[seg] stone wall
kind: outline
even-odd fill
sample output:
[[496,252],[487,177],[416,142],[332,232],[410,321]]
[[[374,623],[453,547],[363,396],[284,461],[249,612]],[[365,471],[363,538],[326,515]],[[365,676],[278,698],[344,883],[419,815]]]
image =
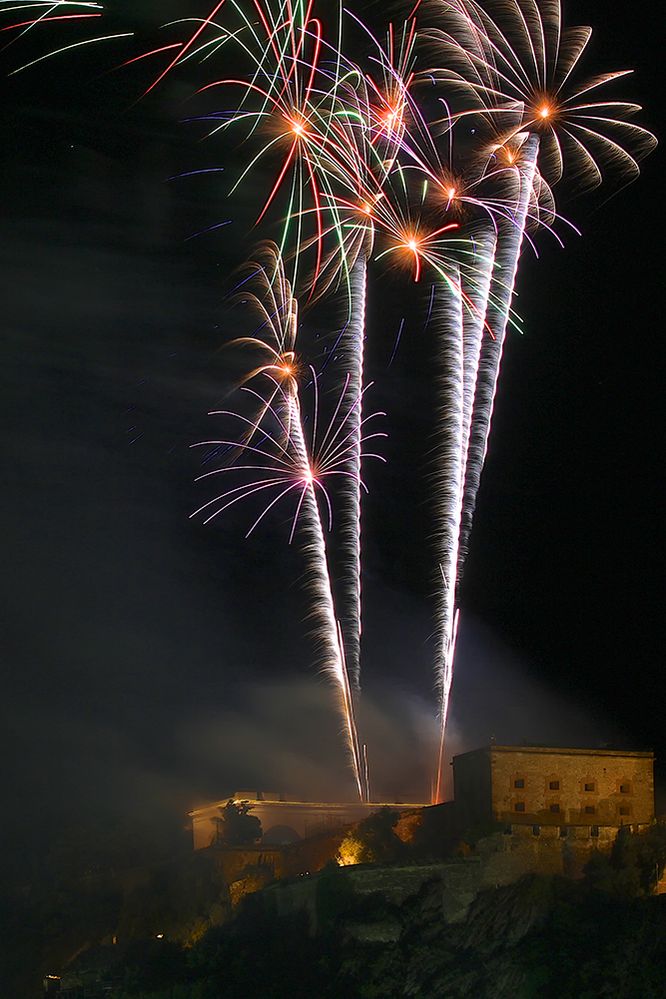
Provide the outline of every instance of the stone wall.
[[[432,864],[384,867],[373,865],[343,868],[339,876],[344,879],[348,890],[358,899],[379,894],[389,903],[399,907],[409,898],[415,896],[429,883],[436,883],[440,894],[441,910],[447,922],[462,921],[481,885],[481,864],[478,858]],[[265,903],[279,916],[292,915],[297,912],[305,912],[311,933],[316,933],[319,927],[318,898],[319,875],[290,882],[279,882],[264,890]]]
[[[427,864],[393,865],[388,866],[364,865],[344,868],[344,878],[349,891],[359,899],[377,895],[398,908],[408,899],[415,896],[428,884],[437,890],[441,914],[446,922],[455,923],[464,919],[474,898],[480,890],[508,885],[531,873],[559,875],[575,878],[582,876],[584,867],[595,850],[609,851],[617,833],[617,827],[601,827],[599,837],[591,837],[580,828],[563,838],[556,827],[546,827],[537,838],[525,826],[518,826],[509,833],[497,833],[477,841],[475,856]],[[280,916],[304,911],[312,934],[318,931],[318,874],[296,880],[279,882],[265,890],[266,901]],[[363,937],[364,927],[356,927],[356,931]],[[382,933],[391,932],[389,925],[382,927]]]
[[654,816],[653,754],[625,751],[489,746],[454,758],[455,807],[462,825],[491,817],[502,823],[548,826],[618,827],[623,824],[637,825],[650,823]]
[[600,827],[598,836],[591,837],[586,827],[576,827],[568,829],[566,835],[561,835],[558,827],[546,826],[541,828],[537,837],[528,826],[512,826],[510,833],[498,833],[480,840],[476,847],[481,863],[481,887],[495,887],[512,883],[528,873],[560,875],[576,879],[583,875],[583,870],[595,850],[609,852],[618,831],[616,827]]
[[469,906],[483,883],[481,858],[474,857],[436,864],[387,867],[359,867],[346,869],[350,885],[358,896],[380,893],[390,902],[400,906],[408,898],[417,894],[426,883],[434,881],[440,886],[442,910],[447,921],[453,922],[463,918]]
[[225,882],[230,884],[237,880],[247,867],[267,867],[276,878],[284,877],[287,873],[283,848],[269,848],[258,846],[243,846],[241,847],[226,847],[212,848],[209,852],[216,870],[220,872]]
[[[490,759],[493,795],[492,808],[499,821],[523,822],[544,825],[584,825],[607,826],[648,823],[654,818],[653,754],[600,751],[531,749],[504,749],[499,747],[490,751]],[[521,815],[516,809],[521,802],[524,807]]]

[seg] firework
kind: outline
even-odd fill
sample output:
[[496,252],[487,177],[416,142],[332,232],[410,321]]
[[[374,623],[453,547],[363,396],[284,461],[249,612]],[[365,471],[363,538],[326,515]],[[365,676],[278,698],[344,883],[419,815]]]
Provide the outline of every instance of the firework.
[[[313,15],[312,4],[297,6],[294,11],[264,2],[256,4],[260,24],[254,25],[240,4],[229,3],[239,24],[226,27],[219,44],[233,43],[248,69],[236,79],[219,79],[201,88],[201,92],[217,88],[240,93],[237,106],[205,116],[212,124],[208,137],[223,134],[228,128],[244,129],[246,139],[251,141],[249,157],[230,194],[264,164],[276,162],[277,166],[256,221],[261,222],[278,202],[283,212],[279,242],[281,255],[289,262],[292,285],[298,283],[312,298],[327,268],[326,286],[342,267],[349,269],[360,246],[343,235],[335,209],[335,190],[353,184],[364,167],[359,162],[356,134],[363,125],[354,102],[347,99],[358,80],[358,69],[344,63],[337,49],[323,38],[322,22]],[[302,274],[301,256],[305,248],[314,250],[314,262],[308,276]],[[333,236],[333,249],[325,245],[325,233]]]
[[[463,323],[463,303],[460,288],[460,273],[458,268],[452,268],[452,285],[441,292],[433,314],[436,321],[439,377],[439,391],[440,407],[437,415],[438,459],[435,482],[437,528],[438,568],[442,584],[439,588],[439,601],[435,674],[439,692],[441,730],[445,728],[452,677],[454,625],[461,500],[464,473],[465,395],[465,357]],[[437,792],[442,782],[438,774]]]
[[351,268],[349,296],[349,315],[339,346],[340,361],[347,376],[344,406],[350,415],[349,458],[347,465],[349,475],[342,490],[344,503],[339,517],[340,535],[344,555],[343,616],[348,665],[352,684],[356,690],[360,689],[362,616],[361,611],[361,456],[363,425],[362,409],[364,386],[364,363],[365,313],[367,274],[367,259],[361,253]]
[[552,195],[542,173],[555,182],[562,177],[566,152],[571,165],[569,170],[583,186],[594,186],[602,180],[602,163],[618,166],[631,178],[638,173],[638,159],[654,146],[654,136],[628,119],[640,107],[626,102],[589,99],[601,88],[628,74],[624,71],[604,74],[576,84],[577,69],[592,32],[589,28],[563,29],[559,1],[540,8],[530,0],[513,0],[507,5],[488,4],[498,9],[497,20],[474,0],[438,0],[435,8],[444,26],[430,32],[450,66],[439,75],[473,98],[471,112],[481,119],[495,136],[487,146],[489,161],[513,165],[519,174],[516,210],[510,226],[502,225],[494,279],[495,303],[489,302],[488,319],[495,338],[485,341],[477,388],[466,485],[461,561],[467,548],[483,463],[487,450],[493,406],[522,241],[530,215],[547,224],[556,216]]
[[[638,172],[638,159],[655,145],[652,135],[628,120],[639,107],[625,102],[591,99],[600,89],[626,73],[608,73],[576,85],[578,64],[592,32],[586,28],[562,29],[559,1],[542,5],[541,10],[533,0],[512,0],[487,6],[498,11],[497,20],[474,0],[437,0],[431,7],[438,17],[438,26],[428,34],[439,48],[439,57],[445,69],[431,71],[432,78],[449,83],[453,100],[463,94],[469,105],[454,115],[457,122],[473,113],[494,136],[481,157],[480,182],[496,169],[514,169],[516,189],[514,209],[496,214],[497,245],[491,273],[486,276],[487,302],[477,301],[492,335],[483,339],[478,356],[478,365],[469,426],[456,571],[445,572],[445,623],[439,670],[444,679],[451,680],[455,642],[455,598],[448,590],[459,580],[469,540],[481,473],[487,450],[493,407],[522,244],[530,218],[550,227],[557,216],[549,184],[561,179],[568,158],[568,171],[583,186],[594,186],[602,180],[602,165],[621,167],[631,180]],[[437,789],[440,795],[447,697],[443,698]],[[463,443],[469,410],[469,395],[466,395],[467,413],[463,412]],[[452,466],[453,482],[458,480],[459,462]]]
[[520,110],[519,119],[503,138],[509,142],[522,132],[539,136],[540,169],[551,184],[561,179],[568,161],[568,171],[580,186],[595,186],[601,182],[604,168],[616,167],[631,179],[639,174],[638,162],[657,144],[653,135],[630,119],[641,107],[629,102],[597,98],[600,89],[633,72],[626,70],[604,73],[579,81],[580,62],[593,32],[589,27],[563,28],[560,0],[537,5],[533,0],[489,0],[483,7],[475,0],[437,0],[432,8],[442,23],[429,34],[440,44],[443,63],[447,68],[438,75],[462,87],[472,99],[472,107],[462,114],[496,115]]
[[519,181],[516,212],[513,222],[501,225],[494,261],[496,276],[492,282],[493,294],[489,295],[485,318],[494,335],[483,338],[479,357],[468,443],[468,459],[465,472],[459,567],[459,576],[469,542],[481,475],[486,456],[504,343],[529,205],[533,190],[538,144],[536,137],[530,136],[517,165]]
[[[456,593],[464,483],[476,380],[484,328],[496,234],[491,226],[481,227],[474,238],[457,220],[436,227],[435,219],[442,211],[439,184],[434,187],[435,197],[429,196],[429,179],[420,172],[406,171],[397,165],[371,213],[379,244],[389,244],[377,256],[411,266],[415,282],[419,280],[425,267],[434,276],[436,284],[432,321],[436,331],[435,365],[438,372],[437,461],[433,492],[436,510],[437,586],[435,678],[439,704],[441,742],[442,748],[453,674],[456,620]],[[438,772],[435,794],[441,794],[441,772]]]
[[[409,69],[414,50],[415,24],[405,24],[397,37],[391,24],[385,48],[372,36],[375,73],[364,77],[348,63],[343,85],[337,90],[337,98],[346,107],[346,114],[340,117],[338,128],[347,141],[342,144],[355,150],[351,159],[354,169],[338,176],[341,185],[355,201],[336,197],[334,214],[345,237],[339,258],[348,306],[348,315],[338,348],[343,370],[348,375],[347,404],[352,414],[351,450],[347,485],[340,517],[340,533],[345,553],[343,596],[347,657],[350,676],[356,690],[360,690],[362,613],[361,592],[361,450],[362,444],[367,273],[368,259],[372,252],[374,232],[373,206],[384,198],[384,188],[405,134],[405,122],[411,76]],[[366,31],[365,25],[353,18]]]
[[[138,55],[130,63],[168,51],[168,63],[143,93],[147,95],[178,67],[193,61],[206,65],[223,51],[226,64],[239,70],[234,76],[209,80],[199,88],[198,93],[223,91],[225,106],[192,119],[208,125],[207,138],[222,137],[230,129],[248,145],[245,162],[229,193],[233,196],[239,187],[269,165],[278,164],[260,205],[255,224],[266,222],[276,206],[282,210],[281,232],[278,241],[283,259],[290,261],[290,278],[294,288],[301,275],[301,257],[304,247],[314,247],[316,258],[307,291],[314,292],[324,260],[322,200],[329,197],[333,175],[356,170],[348,160],[350,149],[337,141],[336,121],[343,112],[336,99],[336,90],[344,81],[344,75],[324,62],[323,54],[338,51],[323,40],[321,20],[313,15],[313,2],[282,3],[275,0],[259,0],[249,7],[235,0],[222,0],[203,18],[186,18],[163,25],[181,36],[179,41]],[[314,236],[303,228],[307,219],[314,220]]]
[[[246,183],[258,187],[256,224],[279,226],[277,244],[249,266],[253,283],[243,282],[243,297],[262,318],[256,334],[239,341],[255,358],[240,389],[252,413],[218,413],[241,427],[226,440],[205,443],[227,449],[227,464],[199,477],[211,483],[238,476],[239,484],[224,488],[197,511],[208,522],[242,501],[262,503],[248,535],[281,503],[292,503],[290,539],[303,537],[324,668],[336,688],[359,794],[368,797],[367,767],[353,717],[361,678],[361,466],[369,417],[363,415],[366,293],[371,259],[409,272],[416,283],[427,272],[434,282],[431,303],[436,345],[432,368],[437,374],[435,506],[438,584],[435,677],[441,722],[435,800],[441,798],[445,737],[459,615],[458,592],[490,431],[506,331],[516,321],[512,304],[521,249],[535,227],[555,232],[560,219],[551,188],[566,174],[582,187],[595,186],[612,167],[631,180],[656,140],[631,119],[639,106],[604,98],[604,88],[626,73],[610,73],[577,83],[590,28],[563,29],[559,0],[430,0],[428,7],[437,24],[425,32],[426,46],[436,50],[436,68],[415,75],[416,28],[413,16],[380,43],[353,13],[344,12],[371,47],[363,70],[343,52],[343,10],[340,4],[318,18],[314,0],[255,0],[251,6],[228,0],[215,4],[205,17],[174,22],[181,39],[137,58],[168,52],[166,65],[149,86],[148,93],[178,66],[194,59],[205,65],[223,50],[235,72],[199,87],[223,103],[201,117],[210,137],[240,136],[245,159],[229,195]],[[298,361],[296,295],[310,305],[329,293],[342,296],[346,316],[331,354],[339,384],[331,420],[320,426],[319,389],[323,373]],[[334,500],[342,553],[338,582],[329,571],[326,532],[331,526]],[[315,407],[310,420],[303,416],[301,390],[306,381],[312,389]],[[463,122],[475,123],[456,157],[453,140]],[[333,24],[334,38],[325,38],[323,23]],[[444,109],[443,119],[431,113],[433,105]],[[416,93],[426,83],[431,96]]]
[[[4,48],[8,48],[20,40],[37,37],[41,40],[42,28],[67,27],[82,23],[86,26],[94,24],[103,16],[104,8],[101,3],[72,0],[27,0],[21,3],[14,0],[0,0],[0,37],[6,41]],[[134,32],[126,32],[107,35],[97,35],[80,39],[58,48],[49,50],[10,71],[10,76],[20,73],[49,58],[90,45],[122,38],[131,38]]]
[[[439,411],[437,415],[437,466],[435,477],[438,592],[435,675],[439,698],[440,744],[443,748],[454,665],[457,607],[457,589],[461,551],[465,478],[470,455],[472,416],[486,319],[485,310],[489,297],[490,272],[495,248],[495,233],[491,230],[481,229],[474,242],[475,263],[451,268],[448,283],[437,290],[433,318],[436,334]],[[436,802],[441,792],[441,758],[437,770]]]
[[493,229],[481,229],[475,238],[461,232],[461,222],[454,220],[442,224],[441,186],[430,184],[429,177],[420,170],[406,170],[398,162],[385,182],[383,192],[366,211],[373,224],[380,250],[377,259],[392,260],[411,269],[415,281],[419,281],[426,268],[435,277],[435,307],[431,315],[437,332],[436,365],[439,371],[437,429],[439,445],[434,491],[436,507],[436,538],[438,571],[436,681],[438,695],[441,730],[445,728],[453,671],[456,586],[464,480],[474,394],[489,288],[495,238]]
[[[357,406],[346,407],[347,383],[339,395],[331,421],[319,431],[318,378],[313,368],[306,368],[315,396],[311,435],[308,443],[299,390],[300,367],[296,352],[298,305],[292,294],[277,247],[269,245],[263,248],[258,262],[248,265],[252,279],[249,288],[244,285],[242,297],[258,314],[261,322],[254,336],[233,341],[261,353],[260,363],[249,371],[241,391],[250,396],[257,413],[251,417],[229,411],[216,411],[210,415],[229,417],[241,426],[241,433],[228,439],[202,442],[198,446],[226,447],[233,460],[223,466],[200,475],[200,482],[232,473],[243,478],[242,484],[223,489],[192,514],[203,517],[206,524],[239,503],[255,498],[261,500],[261,509],[247,532],[248,537],[281,501],[291,501],[294,509],[289,536],[290,543],[298,533],[307,565],[308,588],[311,594],[323,672],[331,679],[337,692],[354,773],[361,798],[367,798],[366,769],[356,727],[354,701],[345,658],[343,632],[336,614],[320,502],[325,509],[328,529],[332,526],[333,507],[328,482],[335,476],[352,477],[348,468],[354,445]],[[373,414],[360,421],[362,443],[386,435],[364,432],[365,425],[378,414]]]
[[384,48],[355,17],[351,17],[370,37],[374,50],[372,74],[365,74],[338,53],[336,57],[337,85],[335,93],[335,114],[331,133],[340,152],[319,162],[327,179],[326,189],[314,212],[329,215],[328,229],[318,228],[317,241],[335,233],[334,245],[315,274],[319,294],[333,289],[344,291],[347,315],[334,351],[346,381],[345,406],[352,415],[349,477],[342,490],[339,521],[344,553],[340,594],[348,668],[355,690],[360,689],[361,591],[361,505],[362,485],[360,475],[367,267],[374,243],[375,219],[373,209],[385,196],[383,191],[404,138],[408,87],[411,77],[407,70],[413,54],[415,32],[413,22],[396,34],[391,26]]
[[[208,136],[223,135],[230,127],[243,128],[252,150],[231,193],[262,164],[279,156],[279,165],[256,221],[263,222],[285,186],[288,192],[279,248],[280,268],[289,262],[291,283],[299,281],[310,299],[334,287],[344,286],[349,314],[336,352],[344,362],[342,373],[343,387],[336,413],[342,414],[343,446],[340,451],[336,434],[328,439],[329,449],[321,473],[342,475],[339,522],[344,556],[340,597],[347,664],[354,689],[359,688],[361,612],[360,576],[361,451],[363,439],[363,344],[365,333],[365,290],[367,257],[373,242],[367,220],[342,228],[338,205],[340,192],[375,190],[380,182],[389,150],[396,148],[396,126],[386,122],[382,133],[362,73],[322,37],[321,22],[313,16],[312,5],[282,8],[263,0],[255,5],[260,21],[255,24],[240,4],[228,3],[233,16],[217,26],[212,15],[200,24],[150,89],[178,63],[190,58],[209,57],[223,45],[232,44],[247,69],[236,78],[216,81],[200,89],[237,90],[240,96],[237,107],[205,116],[213,124]],[[280,406],[284,380],[293,388],[293,379],[283,371],[294,366],[294,345],[283,335],[281,343],[272,343],[265,363],[252,374],[264,373],[272,383],[254,420],[246,426],[242,444],[247,445],[267,414]],[[304,280],[301,256],[314,247],[315,259],[312,274]],[[222,508],[248,494],[241,489],[220,499]],[[281,476],[298,475],[298,459],[286,470],[281,455]],[[259,481],[251,488],[270,491],[269,483]],[[375,85],[374,96],[378,101],[383,90]],[[318,477],[312,488],[325,488]],[[330,511],[330,498],[324,489],[324,498]],[[282,490],[289,484],[277,476]]]

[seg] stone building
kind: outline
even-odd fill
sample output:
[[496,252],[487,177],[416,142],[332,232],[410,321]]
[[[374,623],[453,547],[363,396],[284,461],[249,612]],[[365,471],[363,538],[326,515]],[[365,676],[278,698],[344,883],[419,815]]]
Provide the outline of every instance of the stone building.
[[[263,832],[262,844],[269,846],[280,846],[336,830],[357,822],[383,807],[384,803],[374,802],[370,803],[354,802],[350,803],[295,801],[284,800],[276,792],[238,791],[231,796],[233,800],[248,802],[251,807],[251,814],[261,821]],[[192,825],[194,850],[216,845],[219,816],[228,799],[197,808],[189,813]],[[424,806],[389,803],[389,807],[399,810],[419,808]]]
[[591,838],[624,825],[643,826],[654,820],[653,753],[621,750],[492,745],[453,757],[455,808],[458,822],[464,825],[494,821],[513,827],[530,827],[533,834],[557,826],[565,836],[567,830],[587,830]]
[[[506,834],[533,840],[533,850],[551,840],[568,841],[571,847],[587,849],[612,843],[620,825],[645,826],[654,820],[653,753],[623,750],[492,745],[453,757],[454,801],[436,807],[444,809],[452,834],[500,822]],[[382,802],[360,803],[289,801],[274,792],[238,791],[231,797],[237,801],[247,801],[263,827],[262,848],[274,849],[327,834],[360,821],[383,806]],[[218,845],[219,818],[228,798],[191,811],[194,849]],[[401,825],[420,821],[417,813],[425,804],[387,803],[403,814]],[[397,831],[401,838],[410,839],[406,829]]]
[[[394,830],[401,839],[410,842],[419,826],[436,814],[438,834],[451,845],[451,859],[440,865],[448,905],[455,911],[483,888],[510,884],[529,872],[580,877],[594,851],[609,851],[622,824],[639,830],[654,822],[653,753],[621,750],[492,745],[453,757],[454,800],[434,806],[402,803],[388,803],[402,815]],[[248,802],[263,828],[262,842],[240,847],[224,847],[218,836],[220,814],[228,798],[191,811],[194,849],[213,847],[212,856],[232,892],[247,892],[248,873],[264,867],[277,879],[316,872],[337,855],[346,829],[382,807],[382,803],[288,801],[271,792],[237,791],[231,798]],[[423,875],[423,864],[407,876],[394,871],[400,885]],[[302,884],[297,893],[308,891]],[[666,891],[666,881],[658,889]]]

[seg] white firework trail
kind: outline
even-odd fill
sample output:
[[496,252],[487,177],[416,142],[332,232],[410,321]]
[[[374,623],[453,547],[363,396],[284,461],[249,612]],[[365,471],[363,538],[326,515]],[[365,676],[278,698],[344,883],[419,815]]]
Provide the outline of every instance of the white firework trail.
[[[439,443],[437,457],[436,490],[440,524],[437,537],[439,572],[441,576],[437,622],[437,648],[436,675],[440,701],[440,758],[443,753],[445,732],[454,667],[455,641],[458,613],[456,606],[465,479],[472,422],[474,400],[496,242],[495,230],[490,227],[480,230],[473,241],[474,248],[464,266],[451,267],[448,280],[440,290],[440,302],[435,319],[440,332],[437,354],[441,368],[439,375],[440,409],[438,425]],[[438,763],[436,793],[441,794],[441,758]]]
[[475,250],[473,266],[474,281],[467,281],[464,270],[462,274],[462,287],[468,307],[464,311],[463,322],[464,386],[463,393],[463,452],[464,456],[463,481],[465,476],[470,439],[473,409],[483,340],[487,336],[486,319],[497,240],[495,230],[486,228],[474,238]]
[[360,800],[366,800],[364,788],[364,775],[355,718],[354,706],[345,659],[342,629],[337,621],[332,590],[325,535],[315,489],[316,479],[309,456],[304,433],[298,392],[294,388],[288,401],[289,411],[290,442],[296,465],[302,473],[302,488],[298,501],[302,548],[308,564],[308,581],[313,597],[313,615],[320,619],[317,631],[322,654],[322,669],[337,690],[347,746]]
[[484,337],[481,348],[469,439],[468,456],[465,474],[460,546],[459,575],[468,548],[477,496],[488,446],[493,411],[505,338],[515,286],[516,276],[534,182],[539,148],[539,137],[531,134],[522,146],[518,166],[519,185],[515,215],[511,223],[500,221],[493,273],[485,318],[490,334]]
[[364,385],[364,354],[367,269],[367,255],[361,251],[352,267],[349,277],[349,313],[346,327],[339,346],[343,370],[349,374],[343,405],[349,415],[349,454],[347,466],[350,475],[344,481],[345,502],[338,517],[339,530],[345,557],[345,585],[341,593],[343,608],[341,614],[344,630],[347,665],[352,686],[355,691],[360,690],[362,617],[361,610],[361,493],[363,486],[361,476],[361,448],[363,424],[362,408]]
[[203,514],[205,524],[245,499],[262,499],[262,509],[247,533],[248,537],[279,502],[290,498],[294,506],[289,540],[298,537],[306,564],[306,583],[311,599],[321,670],[335,688],[342,718],[344,736],[360,799],[367,800],[368,776],[366,759],[357,732],[353,691],[348,675],[342,629],[336,612],[320,498],[325,505],[329,530],[332,522],[332,506],[325,480],[334,474],[357,484],[349,467],[365,441],[385,434],[364,434],[364,426],[376,413],[355,422],[356,406],[346,408],[349,374],[338,399],[333,417],[318,441],[318,386],[316,372],[309,368],[315,399],[310,443],[306,435],[299,391],[299,366],[295,351],[299,308],[285,275],[281,257],[273,245],[263,246],[257,262],[250,264],[251,285],[245,279],[241,297],[260,317],[260,327],[254,336],[233,341],[261,351],[260,363],[251,369],[244,382],[261,379],[262,392],[244,385],[242,390],[260,405],[257,417],[249,418],[230,411],[212,413],[240,420],[243,431],[237,439],[206,441],[201,444],[226,448],[237,460],[198,476],[205,481],[236,471],[247,481],[226,489],[202,505],[192,516]]
[[[465,463],[464,428],[465,362],[463,304],[459,266],[454,264],[450,267],[449,280],[442,288],[435,309],[435,323],[440,336],[437,351],[439,370],[439,396],[437,464],[435,475],[435,490],[438,522],[436,544],[438,565],[441,576],[437,612],[435,677],[438,691],[440,718],[440,744],[445,730],[453,671],[453,658],[456,584],[460,533],[460,515]],[[441,766],[437,767],[436,800],[440,800],[441,786]]]
[[445,737],[451,686],[452,682],[459,621],[460,612],[457,608],[454,614],[450,639],[448,643],[446,658],[444,665],[445,673],[450,677],[448,688],[443,694],[442,702],[440,706],[440,726],[436,778],[432,803],[437,804],[443,800],[443,780],[445,756]]

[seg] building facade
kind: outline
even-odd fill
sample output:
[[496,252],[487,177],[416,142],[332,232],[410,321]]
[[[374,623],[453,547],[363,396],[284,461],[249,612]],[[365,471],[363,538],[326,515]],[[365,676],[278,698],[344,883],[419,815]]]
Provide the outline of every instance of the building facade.
[[622,825],[642,826],[654,820],[654,802],[653,753],[621,750],[502,746],[493,745],[454,757],[453,764],[455,806],[459,821],[467,825],[492,821],[512,826],[532,826],[534,832],[556,826],[562,830],[587,827],[591,836],[599,835],[600,829],[616,829]]
[[[230,797],[237,802],[247,802],[251,807],[251,814],[261,821],[263,833],[262,844],[280,846],[335,830],[359,821],[383,807],[383,803],[370,803],[354,802],[350,803],[291,801],[282,800],[279,794],[273,792],[237,791]],[[216,845],[221,812],[229,798],[205,806],[189,813],[192,825],[194,850]],[[389,803],[389,807],[399,810],[419,808],[424,806]]]

